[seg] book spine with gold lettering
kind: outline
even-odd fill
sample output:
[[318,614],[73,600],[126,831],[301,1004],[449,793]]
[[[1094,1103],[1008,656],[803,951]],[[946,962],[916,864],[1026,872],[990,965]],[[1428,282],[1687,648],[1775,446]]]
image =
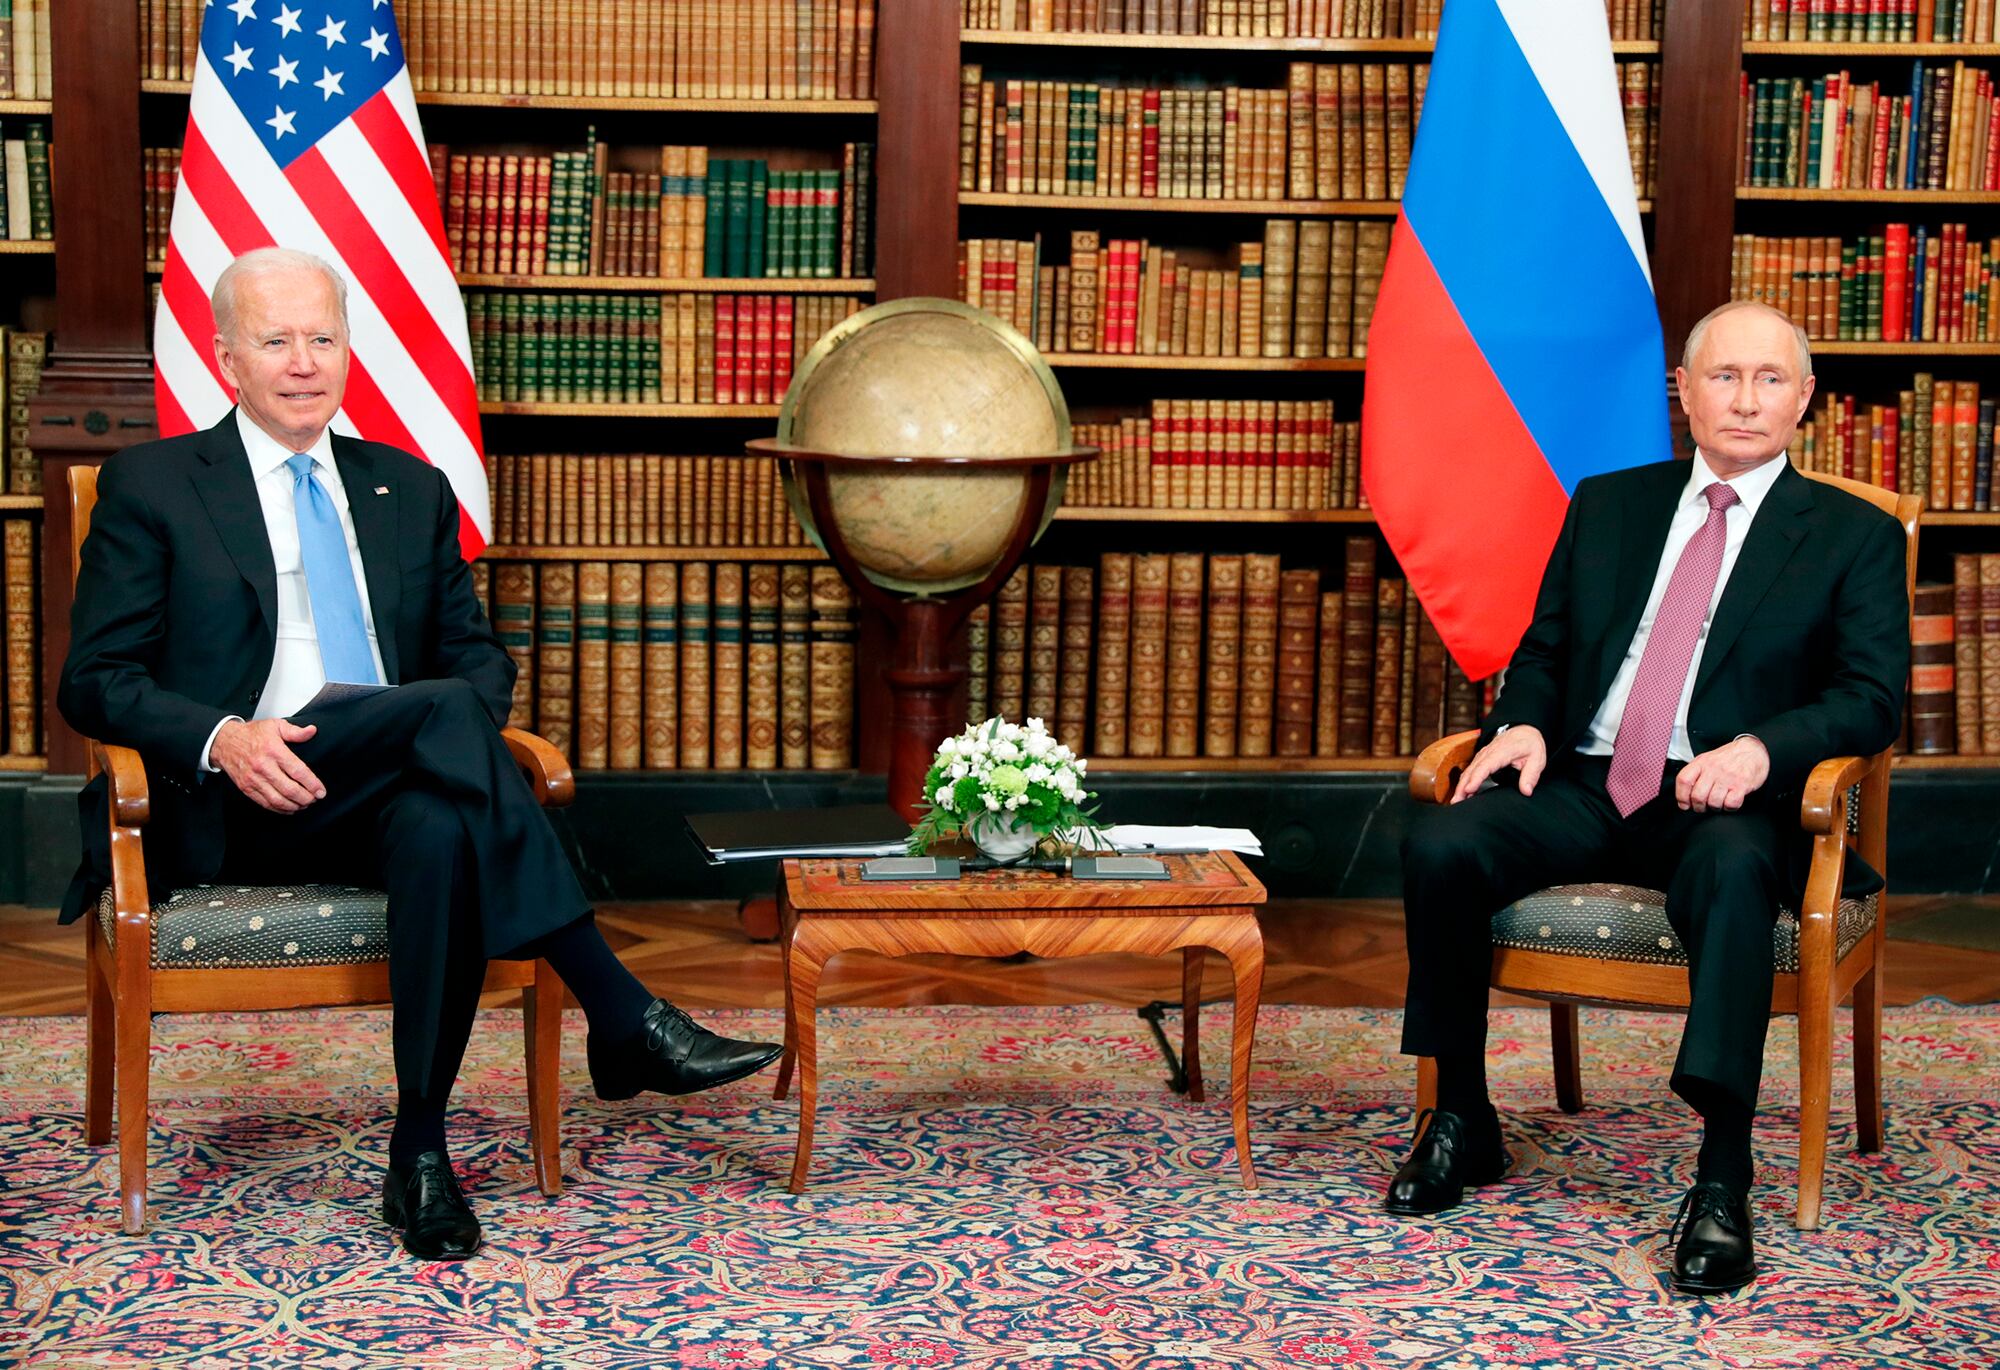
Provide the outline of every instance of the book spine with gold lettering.
[[1417,595],[1406,587],[1403,604],[1403,617],[1400,644],[1397,721],[1397,756],[1414,755],[1414,712],[1421,611]]
[[1029,625],[1029,569],[1022,565],[1012,573],[996,595],[994,616],[993,679],[992,695],[994,713],[1014,723],[1025,719],[1026,675]]
[[747,629],[745,683],[745,764],[752,770],[768,770],[777,767],[779,750],[779,659],[778,628],[780,597],[779,568],[771,563],[754,563],[747,568]]
[[1236,755],[1241,659],[1243,556],[1234,554],[1213,554],[1208,560],[1207,624],[1206,642],[1204,755],[1213,758],[1229,758]]
[[712,737],[712,765],[718,769],[740,769],[743,764],[744,651],[744,576],[742,563],[726,562],[713,566],[711,701]]
[[531,730],[535,727],[536,643],[535,566],[528,562],[500,562],[495,571],[491,620],[497,637],[517,668],[508,725]]
[[1277,756],[1300,757],[1312,755],[1315,703],[1313,687],[1317,652],[1316,624],[1319,595],[1319,573],[1314,570],[1282,571],[1280,581],[1278,658],[1276,676],[1276,733],[1275,752]]
[[1370,755],[1375,651],[1375,611],[1377,596],[1375,580],[1375,537],[1366,534],[1349,537],[1345,543],[1342,617],[1341,682],[1338,755],[1363,756]]
[[1100,557],[1096,659],[1095,756],[1122,757],[1127,751],[1127,697],[1129,685],[1133,557],[1128,553],[1105,553]]
[[2000,552],[1980,553],[1980,750],[1985,755],[2000,756]]
[[1401,670],[1405,583],[1399,579],[1384,576],[1375,586],[1375,642],[1369,755],[1378,758],[1393,758],[1399,754],[1397,728]]
[[576,569],[576,718],[577,764],[582,769],[605,769],[608,765],[609,717],[609,628],[610,566],[603,562],[582,562]]
[[1165,691],[1164,752],[1169,757],[1194,757],[1199,751],[1202,680],[1201,649],[1204,557],[1199,553],[1175,553],[1169,558],[1167,598],[1167,634],[1165,652]]
[[1339,731],[1342,679],[1343,635],[1342,612],[1345,595],[1342,590],[1330,590],[1320,594],[1317,633],[1318,680],[1315,694],[1313,754],[1320,757],[1333,757],[1339,755]]
[[1057,734],[1060,741],[1081,757],[1087,750],[1087,728],[1090,697],[1090,677],[1094,600],[1094,572],[1088,565],[1063,568],[1062,611]]
[[809,767],[810,718],[810,671],[811,567],[790,562],[781,568],[779,579],[779,739],[781,764],[785,769],[800,770]]
[[1262,355],[1267,358],[1281,358],[1289,355],[1292,342],[1297,223],[1293,219],[1266,220],[1263,243],[1262,310]]
[[1026,718],[1040,718],[1051,725],[1057,718],[1057,677],[1060,663],[1062,567],[1057,565],[1037,565],[1030,569],[1030,603],[1027,665]]
[[575,717],[572,686],[575,667],[576,569],[572,562],[548,562],[540,565],[536,632],[538,648],[536,693],[537,701],[536,731],[568,758],[575,759]]
[[612,769],[631,770],[640,768],[643,757],[642,727],[644,695],[643,634],[644,565],[636,562],[618,562],[611,565],[609,617],[610,652],[610,713],[609,764]]
[[678,765],[679,719],[679,566],[673,562],[645,564],[642,618],[643,682],[643,730],[644,764],[651,769],[672,769]]
[[1167,628],[1171,558],[1163,554],[1143,554],[1134,557],[1132,604],[1131,665],[1127,712],[1129,754],[1136,757],[1157,757],[1163,755],[1165,727]]
[[4,546],[4,591],[6,615],[6,686],[8,713],[8,752],[22,756],[34,756],[40,753],[39,701],[37,659],[37,595],[36,526],[30,519],[8,519],[0,533],[0,546]]
[[1272,756],[1276,677],[1280,582],[1279,557],[1266,554],[1249,554],[1244,557],[1241,661],[1238,712],[1238,753],[1247,758]]
[[712,569],[708,563],[692,562],[682,564],[679,655],[680,723],[680,762],[687,769],[706,769],[712,765],[711,733]]
[[970,724],[982,723],[990,713],[992,606],[990,601],[977,606],[968,614],[966,630],[967,652],[967,690],[966,721]]
[[845,769],[853,764],[854,623],[852,593],[836,568],[815,565],[812,569],[811,600],[813,617],[810,650],[810,765],[815,770]]

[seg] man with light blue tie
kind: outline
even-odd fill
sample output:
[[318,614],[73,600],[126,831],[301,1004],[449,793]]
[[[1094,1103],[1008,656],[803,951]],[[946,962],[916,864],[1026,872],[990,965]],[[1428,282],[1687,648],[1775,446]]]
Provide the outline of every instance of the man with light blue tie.
[[[459,546],[460,508],[442,471],[396,448],[332,434],[350,365],[345,283],[330,265],[308,254],[272,248],[243,255],[221,273],[213,295],[216,374],[237,392],[238,407],[211,429],[123,451],[104,465],[73,602],[71,646],[57,697],[62,715],[83,734],[139,750],[155,782],[145,847],[149,886],[320,881],[379,885],[386,890],[398,1097],[382,1210],[415,1256],[454,1260],[477,1250],[480,1228],[457,1185],[445,1147],[444,1110],[469,1034],[488,958],[546,957],[588,1014],[591,1076],[601,1098],[695,1091],[747,1075],[776,1057],[778,1047],[709,1034],[626,972],[596,929],[585,894],[501,739],[516,670],[481,612]],[[81,793],[84,858],[62,909],[65,923],[81,916],[109,880],[109,825],[102,777]],[[314,703],[329,683],[394,686]]]

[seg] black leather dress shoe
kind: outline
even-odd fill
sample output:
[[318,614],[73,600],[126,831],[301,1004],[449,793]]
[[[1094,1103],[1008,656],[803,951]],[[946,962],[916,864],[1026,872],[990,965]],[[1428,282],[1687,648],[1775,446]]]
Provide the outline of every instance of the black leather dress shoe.
[[1397,1169],[1383,1203],[1386,1210],[1398,1215],[1420,1215],[1440,1212],[1460,1203],[1465,1187],[1494,1183],[1503,1176],[1510,1161],[1499,1140],[1496,1123],[1487,1135],[1472,1139],[1467,1119],[1450,1111],[1427,1109],[1417,1119],[1417,1138],[1410,1157]]
[[382,1216],[391,1227],[402,1229],[404,1249],[422,1260],[460,1260],[475,1254],[481,1243],[480,1226],[460,1190],[446,1153],[442,1151],[421,1152],[405,1167],[390,1165],[384,1182]]
[[1750,1215],[1746,1199],[1719,1182],[1697,1182],[1685,1196],[1669,1237],[1676,1242],[1672,1280],[1676,1288],[1689,1293],[1709,1294],[1733,1291],[1751,1282],[1756,1274]]
[[742,1078],[764,1067],[781,1054],[781,1045],[724,1038],[700,1026],[675,1006],[657,998],[645,1011],[640,1032],[620,1043],[603,1043],[594,1031],[587,1040],[587,1056],[595,1093],[603,1100],[623,1100],[646,1090],[671,1095],[690,1094]]

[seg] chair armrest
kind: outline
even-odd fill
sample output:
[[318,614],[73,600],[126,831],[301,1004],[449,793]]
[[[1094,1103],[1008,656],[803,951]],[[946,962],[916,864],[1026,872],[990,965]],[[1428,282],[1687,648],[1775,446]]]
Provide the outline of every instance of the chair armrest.
[[1448,802],[1462,772],[1476,751],[1479,732],[1471,730],[1444,737],[1425,748],[1417,758],[1410,776],[1409,785],[1412,798],[1420,803],[1443,804]]
[[1858,756],[1845,756],[1826,759],[1817,764],[1809,775],[1801,802],[1801,825],[1807,831],[1820,834],[1834,833],[1841,796],[1868,774],[1872,759]]
[[149,786],[143,761],[136,751],[126,747],[92,741],[92,750],[99,766],[107,775],[111,817],[114,824],[119,827],[138,828],[146,824],[150,815]]
[[573,800],[575,792],[574,774],[562,753],[541,737],[521,729],[507,728],[502,731],[503,740],[529,783],[539,804],[544,808],[568,806]]

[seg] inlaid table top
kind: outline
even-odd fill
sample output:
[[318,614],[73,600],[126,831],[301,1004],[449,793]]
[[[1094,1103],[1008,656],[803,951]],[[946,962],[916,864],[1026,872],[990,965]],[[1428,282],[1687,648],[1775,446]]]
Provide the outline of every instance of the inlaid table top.
[[1161,855],[1169,874],[1168,880],[1079,880],[1058,871],[1012,869],[967,871],[956,881],[864,881],[859,860],[850,858],[796,858],[784,862],[783,876],[790,903],[798,912],[825,917],[890,918],[901,916],[1037,916],[1041,917],[1142,915],[1169,908],[1238,907],[1266,902],[1266,890],[1233,852],[1224,852]]

